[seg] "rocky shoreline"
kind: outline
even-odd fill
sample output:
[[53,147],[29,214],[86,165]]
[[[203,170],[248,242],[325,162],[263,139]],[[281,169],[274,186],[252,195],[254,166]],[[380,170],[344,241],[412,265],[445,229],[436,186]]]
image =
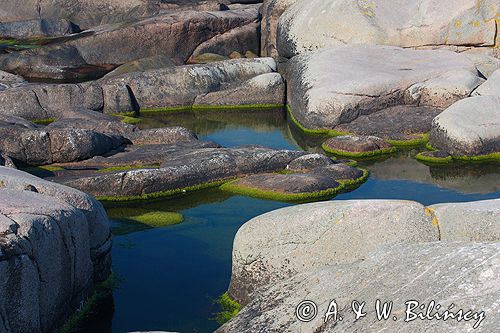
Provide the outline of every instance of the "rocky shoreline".
[[[324,200],[355,189],[368,179],[369,173],[351,160],[377,159],[417,146],[416,160],[428,165],[458,165],[474,162],[500,162],[500,5],[494,0],[349,1],[345,0],[189,0],[23,1],[4,0],[0,5],[0,250],[0,332],[51,332],[59,330],[111,275],[111,233],[108,219],[100,201],[148,200],[213,187],[230,194],[294,203]],[[242,227],[235,240],[232,278],[228,295],[243,305],[240,314],[217,332],[345,331],[390,329],[399,331],[460,331],[456,322],[418,322],[405,326],[395,319],[392,323],[352,321],[321,323],[320,316],[304,324],[296,320],[292,313],[301,299],[314,298],[324,307],[331,291],[344,301],[355,296],[370,302],[391,292],[397,302],[409,297],[429,299],[439,294],[446,307],[451,299],[465,306],[495,313],[499,290],[499,201],[442,204],[428,207],[408,201],[338,201],[297,206],[259,216]],[[257,110],[282,107],[295,131],[321,142],[309,151],[277,149],[256,145],[225,147],[181,126],[141,129],[142,116],[149,113],[213,110]],[[485,321],[479,331],[490,332],[498,327],[498,320]],[[19,170],[44,170],[44,180]],[[171,215],[177,224],[183,216]],[[352,281],[363,288],[353,290]]]

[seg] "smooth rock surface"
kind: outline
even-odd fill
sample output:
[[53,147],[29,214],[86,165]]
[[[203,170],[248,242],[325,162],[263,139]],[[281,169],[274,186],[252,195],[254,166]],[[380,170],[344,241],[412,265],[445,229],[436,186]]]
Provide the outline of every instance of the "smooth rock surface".
[[356,44],[368,44],[391,45],[405,47],[415,47],[433,45],[495,46],[496,32],[495,18],[500,10],[499,1],[491,0],[482,1],[468,0],[454,0],[450,1],[432,0],[365,0],[361,1],[341,0],[312,0],[308,1],[299,1],[288,9],[280,19],[278,30],[278,49],[280,55],[289,58],[308,51],[335,45]]
[[439,108],[447,107],[458,100],[469,96],[476,87],[482,82],[473,63],[464,56],[449,51],[431,50],[411,50],[388,46],[354,45],[350,46],[338,46],[298,56],[292,59],[287,66],[288,100],[295,118],[306,128],[332,128],[340,124],[349,123],[364,114],[368,114],[392,106],[406,104],[418,105]]
[[478,96],[465,99],[455,103],[434,119],[430,136],[430,144],[434,147],[455,156],[468,155],[466,156],[485,155],[496,152],[500,152],[500,97],[490,96]]
[[500,69],[498,69],[488,78],[486,82],[485,82],[476,89],[473,94],[475,96],[486,96],[490,95],[493,96],[500,97]]
[[252,106],[257,105],[283,105],[285,102],[285,97],[286,85],[283,79],[279,73],[268,73],[259,75],[244,82],[237,87],[210,93],[198,96],[194,101],[194,105],[208,105],[212,106],[221,105],[248,105]]
[[468,242],[472,241],[491,242],[500,242],[500,199],[465,203],[450,203],[433,205],[428,207],[439,224],[440,234],[441,241],[461,241]]
[[281,16],[285,11],[288,8],[298,1],[296,0],[264,0],[260,12],[262,16],[261,27],[261,55],[264,56],[278,57],[277,44],[277,35],[278,23]]
[[[498,307],[498,297],[500,293],[500,244],[464,243],[444,243],[401,244],[389,246],[368,254],[365,259],[350,264],[330,265],[306,271],[282,282],[271,285],[255,294],[250,303],[246,305],[234,319],[217,330],[216,333],[249,332],[301,332],[305,333],[322,332],[432,332],[444,332],[448,333],[463,332],[495,332],[499,326]],[[405,323],[407,307],[405,303],[413,299],[424,305],[423,316],[432,299],[441,306],[440,314],[453,303],[453,314],[462,308],[464,312],[470,310],[476,314],[475,319],[469,321],[445,320],[412,320]],[[296,308],[304,299],[317,303],[317,316],[309,322],[302,322],[297,319]],[[383,303],[393,301],[393,307],[388,320],[377,320],[375,303],[378,298]],[[343,317],[342,321],[329,320],[325,323],[325,317],[332,300],[336,300],[339,314]],[[356,299],[359,303],[366,302],[364,307],[365,317],[355,320],[356,316],[351,309],[351,304]],[[484,320],[480,321],[478,314],[484,311]],[[480,324],[478,329],[472,329],[476,323]],[[411,312],[421,312],[415,309]]]
[[38,19],[34,20],[11,22],[0,22],[0,37],[3,39],[7,39],[11,38],[15,39],[30,38],[53,37],[57,37],[79,32],[79,28],[67,20],[63,19]]
[[290,277],[296,274],[329,264],[351,262],[365,258],[370,252],[383,245],[399,243],[410,243],[436,241],[439,237],[437,226],[432,224],[432,219],[424,214],[424,207],[416,202],[388,200],[360,200],[358,201],[336,201],[301,205],[278,210],[258,216],[242,226],[235,237],[233,249],[233,268],[229,294],[237,301],[247,304],[259,288]]

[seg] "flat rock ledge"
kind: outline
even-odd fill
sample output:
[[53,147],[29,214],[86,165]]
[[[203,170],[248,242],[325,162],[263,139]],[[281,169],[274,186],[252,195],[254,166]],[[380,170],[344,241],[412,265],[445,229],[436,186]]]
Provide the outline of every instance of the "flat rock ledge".
[[[499,326],[497,300],[500,293],[500,199],[474,202],[441,204],[425,207],[417,202],[393,200],[353,200],[316,203],[284,208],[258,216],[242,226],[235,237],[233,252],[233,273],[228,294],[244,306],[238,315],[215,332],[318,332],[338,330],[345,331],[377,331],[384,329],[400,332],[469,332],[478,319],[466,322],[462,321],[416,320],[405,323],[405,301],[414,300],[427,305],[432,299],[446,309],[452,303],[465,311],[484,311],[485,319],[479,323],[478,332],[489,332]],[[306,299],[315,302],[319,313],[309,321],[298,321],[296,314],[297,306]],[[377,321],[374,311],[376,299],[392,301],[394,308],[389,321]],[[323,317],[334,298],[344,320],[325,322]],[[352,300],[366,303],[367,317],[358,321],[350,309]]]
[[340,136],[331,138],[323,143],[322,147],[326,152],[341,156],[357,158],[370,157],[380,155],[394,153],[397,149],[384,140],[380,138],[372,136],[356,136],[348,135],[346,136]]
[[[166,67],[142,72],[133,72],[81,84],[34,84],[20,83],[12,84],[10,78],[5,78],[5,88],[0,89],[0,114],[20,117],[31,120],[54,118],[61,118],[67,110],[83,108],[109,114],[154,111],[167,111],[197,108],[251,107],[250,108],[283,106],[285,99],[285,82],[276,71],[276,62],[271,58],[258,58],[256,59],[236,59],[205,64]],[[2,87],[2,80],[0,76],[0,87]]]
[[264,214],[249,221],[240,228],[234,240],[232,276],[229,291],[230,297],[243,304],[247,304],[263,290],[279,281],[290,279],[294,275],[317,269],[323,266],[338,264],[349,264],[366,258],[374,251],[382,246],[403,243],[407,245],[438,241],[487,242],[498,242],[500,238],[500,199],[486,201],[456,204],[443,204],[426,207],[417,202],[396,200],[358,200],[336,201],[308,204],[285,208]]
[[92,295],[95,285],[107,279],[111,271],[111,236],[109,222],[101,204],[89,195],[68,187],[45,181],[24,172],[10,168],[0,167],[0,281],[0,326],[2,331],[17,333],[26,332],[55,332],[75,310]]

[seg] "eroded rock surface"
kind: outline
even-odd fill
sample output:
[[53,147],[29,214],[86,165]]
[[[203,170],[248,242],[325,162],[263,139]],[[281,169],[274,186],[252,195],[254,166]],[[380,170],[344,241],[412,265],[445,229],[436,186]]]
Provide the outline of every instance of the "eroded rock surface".
[[9,168],[0,167],[0,273],[2,277],[0,285],[0,310],[2,314],[0,324],[8,332],[46,332],[56,330],[72,312],[78,308],[81,302],[89,297],[95,284],[109,277],[111,266],[111,236],[108,219],[101,204],[91,197],[79,191],[60,185],[42,180],[26,173]]
[[351,122],[360,116],[384,109],[391,106],[411,104],[437,108],[444,108],[463,98],[468,97],[483,80],[479,77],[475,65],[464,56],[449,51],[429,50],[411,50],[388,46],[355,45],[334,47],[298,56],[292,59],[287,67],[288,91],[288,100],[295,118],[305,127],[314,129],[333,128],[338,125]]
[[434,45],[475,46],[495,46],[496,29],[495,19],[500,9],[498,2],[494,0],[481,1],[469,0],[442,1],[438,0],[390,0],[368,1],[333,0],[314,0],[310,1],[299,1],[288,9],[281,18],[278,30],[278,47],[280,55],[289,58],[308,51],[335,45],[356,44],[369,44],[390,45],[406,47],[416,47]]
[[[491,332],[496,330],[499,325],[497,300],[500,293],[500,243],[441,243],[401,244],[385,247],[368,254],[365,259],[356,261],[351,264],[329,264],[325,266],[311,269],[279,283],[274,283],[256,293],[250,301],[233,320],[218,329],[216,333],[243,332],[349,332],[375,332],[379,331],[402,332]],[[411,320],[405,323],[407,306],[406,302],[416,300],[419,305],[424,304],[423,316],[431,301],[441,305],[440,315],[453,303],[453,313],[461,309],[475,313],[475,318],[469,321],[445,320]],[[317,303],[317,316],[307,323],[297,320],[296,309],[305,299]],[[377,299],[383,303],[393,301],[393,307],[388,320],[377,320],[375,303]],[[333,299],[336,299],[339,313],[343,320],[330,320],[325,323],[325,316]],[[351,308],[352,301],[366,302],[364,309],[366,316],[358,320]],[[411,302],[410,312],[419,312]],[[330,252],[323,251],[322,256]],[[472,328],[478,324],[477,330]]]

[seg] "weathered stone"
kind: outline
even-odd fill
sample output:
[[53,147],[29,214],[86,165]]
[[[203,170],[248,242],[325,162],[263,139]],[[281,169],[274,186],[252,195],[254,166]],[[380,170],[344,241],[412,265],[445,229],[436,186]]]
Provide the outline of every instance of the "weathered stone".
[[444,241],[462,241],[467,242],[471,241],[492,242],[500,242],[500,199],[493,200],[463,203],[448,203],[435,205],[428,207],[430,213],[438,224],[440,232],[440,239]]
[[424,214],[424,206],[415,202],[383,200],[363,200],[361,201],[336,201],[295,206],[275,211],[256,217],[242,226],[235,237],[233,253],[233,270],[229,292],[232,297],[245,304],[249,302],[258,288],[309,270],[329,264],[351,262],[365,258],[372,251],[385,244],[424,242],[438,240],[438,228],[431,223],[432,219]]
[[[238,59],[201,65],[180,66],[139,73],[131,73],[109,80],[102,81],[101,85],[104,97],[104,113],[115,113],[125,111],[130,111],[133,107],[130,94],[138,108],[163,108],[183,106],[192,106],[198,95],[205,95],[209,93],[238,86],[247,80],[259,75],[273,72],[276,68],[275,62],[270,58],[261,58],[257,59]],[[239,105],[238,100],[230,104]]]
[[278,52],[276,48],[277,31],[279,19],[286,9],[298,1],[296,0],[264,0],[260,11],[262,16],[261,29],[261,56],[267,56],[276,57],[278,56]]
[[474,91],[473,95],[476,96],[486,96],[490,95],[493,96],[500,97],[500,69],[498,69],[488,78],[486,82],[481,85]]
[[222,55],[213,53],[201,53],[201,54],[194,56],[193,56],[186,62],[189,64],[203,64],[227,60],[228,58]]
[[104,79],[107,79],[119,76],[123,74],[159,69],[167,67],[173,67],[179,64],[174,63],[172,59],[168,57],[160,55],[150,57],[143,58],[123,64],[104,76]]
[[[124,171],[115,171],[87,176],[79,176],[64,178],[54,178],[54,180],[98,196],[111,196],[115,197],[140,196],[179,189],[237,177],[248,174],[284,170],[289,162],[304,154],[298,151],[276,150],[259,147],[235,148],[189,148],[190,143],[183,147],[182,143],[177,145],[163,146],[164,151],[162,155],[146,153],[147,160],[142,156],[140,165],[150,164],[160,159],[162,163],[159,169],[143,169]],[[116,157],[96,159],[87,161],[86,165],[94,162],[109,163],[116,165]],[[143,151],[149,149],[144,146],[139,148]]]
[[335,130],[342,133],[353,133],[357,135],[370,136],[376,136],[388,140],[399,140],[403,141],[421,138],[421,134],[430,132],[433,119],[442,112],[442,108],[419,106],[403,105],[399,105],[365,115],[361,115],[351,122],[336,126]]
[[24,79],[20,76],[9,73],[8,72],[0,71],[0,91],[10,88],[22,85],[26,83]]
[[314,0],[310,1],[299,1],[286,10],[280,20],[278,30],[278,47],[280,55],[289,58],[304,52],[335,45],[356,44],[368,44],[391,45],[405,47],[414,47],[432,45],[494,46],[496,33],[495,17],[500,10],[500,6],[496,0],[488,0],[480,2],[469,0],[442,1],[438,0],[401,0],[397,2],[390,0],[369,1],[331,0]]
[[66,18],[75,23],[83,29],[87,29],[91,27],[105,23],[124,22],[153,15],[158,13],[160,1],[154,0],[126,0],[118,2],[111,0],[77,0],[69,2],[61,0],[51,1],[25,0],[21,3],[14,0],[4,0],[0,5],[0,20],[6,22],[35,19],[43,19]]
[[33,20],[11,22],[4,22],[0,23],[0,37],[6,39],[11,38],[15,39],[49,37],[57,37],[79,32],[80,31],[77,27],[67,20],[63,19],[39,19]]
[[100,133],[82,129],[62,128],[38,128],[33,125],[25,125],[20,118],[19,122],[6,121],[0,120],[0,131],[2,139],[0,142],[0,149],[14,159],[29,165],[38,165],[49,164],[59,162],[69,162],[89,158],[96,155],[100,155],[120,146],[127,142],[123,137],[114,135],[107,135]]
[[490,96],[479,96],[465,99],[455,103],[434,119],[430,136],[430,143],[433,147],[443,150],[452,155],[456,156],[469,155],[467,156],[482,155],[486,155],[491,153],[500,152],[500,97]]
[[88,195],[70,188],[42,180],[26,173],[8,168],[0,167],[0,229],[2,235],[0,241],[0,311],[3,315],[0,321],[7,332],[15,332],[54,331],[89,296],[95,283],[102,281],[110,275],[111,263],[110,259],[111,239],[109,223],[102,205]]
[[[219,333],[242,332],[375,332],[379,331],[402,332],[494,332],[500,324],[497,314],[500,289],[500,244],[462,243],[424,243],[420,244],[399,244],[380,249],[375,252],[370,251],[365,259],[349,264],[330,265],[306,271],[282,282],[270,285],[254,294],[250,303],[246,305],[234,319],[215,332]],[[470,321],[446,320],[421,320],[411,316],[412,313],[425,315],[427,310],[442,315],[453,304],[452,312],[457,315],[460,308],[464,313],[470,310],[474,314]],[[297,319],[296,308],[305,300],[313,301],[317,306],[317,315],[309,322],[302,322]],[[376,300],[380,300],[381,309],[385,302],[393,302],[388,320],[377,320]],[[325,316],[333,299],[336,301],[338,313],[344,320],[336,320],[331,317],[325,324]],[[354,300],[365,304],[363,311],[367,315],[359,320],[351,307]],[[422,305],[423,309],[412,308],[411,299]],[[431,300],[440,305],[439,309],[430,305]],[[320,255],[329,254],[326,250]]]
[[208,105],[212,106],[217,105],[246,105],[250,106],[263,105],[281,105],[285,103],[285,94],[286,86],[284,81],[279,73],[268,73],[253,77],[237,87],[218,91],[199,96],[194,100],[194,105]]
[[295,118],[307,128],[332,128],[340,124],[349,123],[361,115],[371,113],[396,105],[409,104],[443,108],[462,98],[467,97],[482,82],[473,63],[464,56],[449,51],[419,50],[411,50],[387,46],[353,45],[334,47],[298,56],[292,59],[287,67],[288,93],[288,100]]
[[159,144],[173,144],[183,142],[192,142],[198,139],[195,133],[185,128],[181,127],[168,127],[164,128],[152,129],[138,131],[129,137],[135,145],[141,145],[148,144],[146,145]]
[[318,154],[309,154],[300,157],[290,162],[288,166],[287,165],[287,170],[297,171],[302,170],[311,170],[319,167],[323,167],[331,165],[336,163],[332,159],[324,155]]
[[260,22],[253,22],[240,27],[235,28],[222,34],[215,36],[200,44],[193,52],[190,59],[199,58],[200,55],[208,53],[217,54],[227,57],[233,52],[238,52],[243,54],[248,51],[258,54],[259,52],[259,38]]
[[379,151],[386,151],[391,150],[392,146],[384,140],[380,138],[372,136],[363,136],[361,137],[357,136],[347,135],[345,136],[340,136],[331,138],[327,140],[324,144],[325,150],[335,151],[341,153],[371,153]]

